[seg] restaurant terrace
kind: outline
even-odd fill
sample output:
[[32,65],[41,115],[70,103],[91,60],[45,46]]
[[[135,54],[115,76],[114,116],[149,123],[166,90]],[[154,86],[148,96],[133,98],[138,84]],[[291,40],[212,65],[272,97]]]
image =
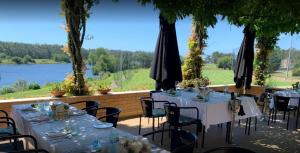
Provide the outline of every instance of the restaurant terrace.
[[[72,74],[67,76],[63,83],[51,84],[51,89],[46,91],[49,96],[40,96],[35,93],[30,98],[0,99],[0,152],[25,152],[76,153],[88,152],[111,153],[199,153],[213,153],[217,152],[236,153],[272,153],[280,152],[295,153],[300,152],[300,129],[299,125],[300,101],[300,89],[299,80],[295,79],[288,86],[282,87],[267,86],[268,72],[269,65],[267,61],[275,49],[276,43],[280,34],[298,34],[300,30],[300,2],[289,0],[267,1],[255,0],[251,1],[229,0],[137,0],[136,5],[150,5],[159,11],[159,31],[152,60],[147,75],[153,80],[152,89],[131,91],[112,91],[113,82],[109,85],[85,79],[86,66],[88,62],[101,65],[109,63],[114,59],[98,58],[96,54],[89,61],[85,61],[83,45],[87,37],[88,21],[93,7],[101,5],[101,1],[93,0],[61,0],[61,13],[65,23],[67,42],[62,49],[71,63],[72,69]],[[207,27],[214,27],[219,19],[226,20],[231,24],[243,28],[243,37],[232,67],[234,84],[218,85],[210,83],[214,80],[205,76],[203,72],[206,64],[202,56],[207,43],[208,34]],[[192,34],[188,41],[189,52],[182,61],[179,52],[175,23],[187,17],[192,17]],[[89,90],[91,85],[96,85],[95,93]],[[116,79],[122,80],[122,76]]]

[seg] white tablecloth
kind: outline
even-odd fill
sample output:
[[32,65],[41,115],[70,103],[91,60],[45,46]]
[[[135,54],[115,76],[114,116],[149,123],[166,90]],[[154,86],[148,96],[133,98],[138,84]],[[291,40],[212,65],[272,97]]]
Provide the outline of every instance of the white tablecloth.
[[[299,102],[300,94],[298,92],[291,90],[281,90],[283,91],[278,91],[273,94],[275,95],[289,97],[291,97],[289,103],[289,105],[294,106],[298,106]],[[270,102],[269,106],[272,110],[274,107],[274,98],[272,98]]]
[[[175,103],[179,106],[184,107],[197,107],[199,110],[199,117],[201,120],[203,125],[205,126],[206,130],[211,126],[209,125],[214,125],[227,122],[232,121],[232,115],[228,108],[228,103],[230,99],[230,94],[227,94],[215,92],[210,93],[209,100],[208,102],[204,102],[200,101],[196,98],[197,94],[196,92],[190,92],[182,90],[181,91],[177,91],[178,95],[176,96],[172,96],[164,92],[156,93],[152,95],[154,100],[164,100]],[[236,113],[236,120],[248,118],[248,117],[261,116],[261,111],[257,106],[254,99],[250,97],[238,97],[242,102],[243,108],[246,115],[242,116],[238,116]],[[196,111],[186,110],[182,110],[180,115],[182,115],[194,118],[197,118]],[[157,103],[154,107],[163,107],[163,103]]]
[[[79,116],[74,116],[70,117],[69,121],[73,123],[78,125],[78,134],[70,137],[59,138],[63,140],[54,140],[49,139],[46,135],[47,132],[52,131],[63,129],[65,126],[65,121],[45,121],[37,123],[38,122],[30,122],[30,118],[36,116],[47,115],[42,112],[36,111],[25,111],[21,110],[26,104],[24,105],[14,105],[12,108],[12,116],[16,123],[17,128],[21,134],[26,134],[33,135],[37,140],[39,147],[44,149],[52,153],[72,153],[87,152],[91,152],[91,146],[95,140],[101,140],[101,145],[113,145],[110,143],[112,136],[116,137],[126,137],[130,138],[135,137],[128,133],[122,131],[115,128],[98,129],[93,127],[94,122],[99,122],[96,118],[92,116],[87,114]],[[159,148],[152,148],[152,152],[168,152]],[[110,148],[109,152],[115,152],[110,149],[116,149],[118,147],[117,145],[112,147],[105,147]]]

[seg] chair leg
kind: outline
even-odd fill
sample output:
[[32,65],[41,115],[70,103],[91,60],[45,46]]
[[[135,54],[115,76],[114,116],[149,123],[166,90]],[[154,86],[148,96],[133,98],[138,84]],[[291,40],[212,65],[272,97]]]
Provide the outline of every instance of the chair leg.
[[238,124],[240,127],[240,121],[239,119]]
[[269,127],[270,122],[272,109],[270,109],[269,112],[268,125]]
[[288,111],[288,115],[287,126],[287,131],[289,127],[290,114],[290,111]]
[[247,134],[248,121],[248,117],[246,120],[246,124],[244,133]]
[[158,127],[157,125],[158,129],[160,124],[159,123],[159,116],[158,118]]
[[283,120],[285,120],[286,112],[287,111],[284,111]]
[[150,122],[150,118],[148,118],[148,125]]
[[139,125],[139,134],[138,132],[139,136],[141,132],[141,120],[142,116],[140,116]]
[[250,135],[251,122],[251,117],[249,118],[248,129],[248,135]]
[[[152,117],[152,131],[154,132],[155,130],[155,119],[156,118]],[[155,135],[153,132],[152,139],[154,142],[154,135]]]
[[255,115],[255,131],[257,131],[257,117]]
[[161,141],[161,145],[163,145],[164,133],[164,129],[165,123],[163,123],[162,126],[162,134]]
[[277,117],[277,110],[275,108],[275,118],[274,123],[276,123]]
[[203,124],[202,131],[202,142],[201,147],[204,148],[205,134],[205,126]]

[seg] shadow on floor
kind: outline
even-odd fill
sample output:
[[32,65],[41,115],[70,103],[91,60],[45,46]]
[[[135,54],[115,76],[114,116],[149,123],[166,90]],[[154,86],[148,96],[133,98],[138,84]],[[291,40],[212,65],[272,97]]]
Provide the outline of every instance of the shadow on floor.
[[[280,152],[293,153],[300,153],[300,129],[295,129],[295,117],[291,114],[290,125],[289,130],[286,130],[286,121],[281,120],[283,115],[279,114],[276,123],[271,123],[270,126],[267,125],[268,117],[265,115],[258,119],[257,127],[257,131],[254,130],[254,119],[252,119],[252,123],[250,132],[250,136],[244,133],[245,129],[245,121],[242,120],[240,126],[236,122],[234,126],[233,135],[233,144],[230,145],[238,146],[249,149],[258,153],[276,153]],[[198,148],[195,148],[195,152],[202,152],[209,149],[218,147],[223,146],[231,146],[225,142],[226,127],[224,123],[222,127],[212,126],[210,127],[205,135],[205,144],[204,148],[201,148],[202,137],[202,133],[199,133],[198,138]],[[135,118],[131,119],[125,120],[118,123],[118,129],[123,130],[135,135],[138,135],[139,118]],[[152,131],[152,120],[148,123],[148,118],[142,118],[142,127],[141,134],[147,133]],[[162,147],[168,150],[169,146],[168,134],[165,134],[164,144]],[[195,125],[190,126],[182,128],[195,133]],[[155,140],[155,144],[159,145],[160,139],[160,135],[156,135]],[[162,122],[160,119],[160,126],[165,120],[164,118]],[[155,123],[157,128],[157,118]]]

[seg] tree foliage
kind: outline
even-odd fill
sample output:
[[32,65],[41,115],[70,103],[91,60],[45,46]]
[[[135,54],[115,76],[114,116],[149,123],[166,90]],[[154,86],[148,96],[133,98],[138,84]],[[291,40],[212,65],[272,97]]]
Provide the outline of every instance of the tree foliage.
[[255,84],[262,86],[266,85],[265,84],[268,73],[267,69],[268,65],[269,55],[273,50],[275,46],[277,40],[277,36],[271,37],[264,37],[262,36],[257,38],[257,45],[256,43],[257,48],[254,65],[255,65],[255,70],[254,74],[255,80],[256,81]]
[[232,56],[223,56],[219,58],[217,62],[217,66],[218,68],[227,69],[231,70],[233,65],[233,60]]
[[66,22],[66,29],[68,37],[68,41],[66,46],[64,47],[64,51],[68,54],[70,55],[72,64],[74,78],[75,90],[74,95],[82,95],[87,93],[85,86],[84,74],[85,72],[85,63],[83,62],[81,50],[85,35],[86,27],[86,21],[89,16],[90,10],[96,1],[92,0],[62,0],[62,5],[61,5]]
[[201,56],[203,52],[203,48],[206,46],[205,39],[206,37],[207,39],[207,31],[205,27],[200,23],[196,21],[193,21],[192,31],[192,35],[190,37],[188,41],[188,45],[189,51],[187,56],[184,61],[183,70],[183,79],[186,80],[190,80],[203,77],[202,76],[202,72],[203,60]]

